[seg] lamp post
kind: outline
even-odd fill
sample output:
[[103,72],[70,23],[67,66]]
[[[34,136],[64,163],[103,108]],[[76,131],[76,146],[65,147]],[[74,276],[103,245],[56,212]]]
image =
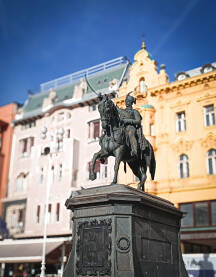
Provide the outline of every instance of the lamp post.
[[44,153],[46,155],[50,154],[49,155],[48,172],[48,179],[46,195],[45,210],[44,225],[43,240],[42,257],[41,268],[41,272],[40,277],[45,277],[46,262],[45,257],[46,259],[46,249],[47,231],[47,227],[48,211],[49,199],[51,183],[52,183],[52,155],[49,147],[46,147]]
[[[45,211],[44,223],[43,242],[42,254],[41,271],[40,277],[45,277],[46,261],[46,247],[47,235],[48,211],[50,191],[51,186],[53,182],[52,163],[52,159],[53,151],[51,151],[50,147],[45,147],[43,153],[44,155],[49,156],[48,169],[48,178],[46,194]],[[57,137],[57,143],[58,147],[56,148],[56,152],[58,152],[60,150],[59,145],[63,140],[64,129],[62,128],[60,128],[57,132],[56,139]],[[41,139],[46,139],[47,129],[48,128],[44,127],[41,130]]]

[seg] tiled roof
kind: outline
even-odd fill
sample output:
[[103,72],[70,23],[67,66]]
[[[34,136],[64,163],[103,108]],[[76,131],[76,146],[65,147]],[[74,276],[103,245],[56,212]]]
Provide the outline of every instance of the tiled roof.
[[[186,71],[187,74],[191,77],[192,77],[202,74],[201,71],[202,67],[197,67],[197,68],[190,70]],[[216,62],[210,64],[215,67],[216,67]]]
[[[183,72],[185,71],[182,71],[176,74],[175,77],[176,79],[178,75],[182,73],[185,73],[188,78],[191,77],[197,76],[203,74],[202,70],[203,66],[201,66],[196,68]],[[216,67],[216,62],[214,62],[209,65],[212,65],[215,69]]]
[[[96,91],[109,92],[109,83],[114,79],[121,79],[122,75],[125,71],[127,64],[124,63],[119,65],[103,71],[95,74],[88,78],[89,83]],[[23,108],[24,113],[23,118],[26,118],[42,113],[42,108],[44,99],[48,97],[50,91],[46,91],[44,92],[29,96],[29,98],[24,105]],[[79,80],[65,86],[59,87],[53,90],[56,92],[56,97],[54,105],[57,106],[61,104],[64,100],[71,99],[73,96],[75,86],[80,84]],[[87,92],[79,102],[86,101],[94,93],[88,86]]]

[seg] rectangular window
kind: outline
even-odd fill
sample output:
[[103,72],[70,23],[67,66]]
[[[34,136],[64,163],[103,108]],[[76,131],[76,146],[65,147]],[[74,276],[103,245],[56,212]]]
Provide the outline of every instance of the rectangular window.
[[209,224],[209,220],[208,203],[206,202],[199,202],[201,203],[196,203],[195,206],[195,212],[196,222],[196,226],[208,226]]
[[208,126],[215,125],[215,117],[214,106],[213,104],[211,105],[205,106],[204,109],[204,122],[205,126]]
[[24,210],[23,209],[19,209],[18,216],[18,223],[23,223],[24,215]]
[[79,163],[80,142],[78,140],[74,139],[73,142],[73,158],[72,175],[72,185],[75,186],[76,184],[77,179],[78,175]]
[[100,177],[103,179],[107,178],[108,176],[108,160],[106,160],[104,164],[100,163],[99,164]]
[[60,203],[57,203],[56,206],[56,222],[59,222],[60,216]]
[[212,225],[216,225],[216,201],[212,201],[211,204],[211,211]]
[[34,145],[34,137],[31,137],[29,138],[30,142],[30,151],[31,149]]
[[21,154],[23,156],[27,156],[29,153],[30,155],[31,149],[34,145],[34,137],[27,137],[29,138],[25,138],[20,140]]
[[15,228],[16,222],[16,212],[14,209],[11,214],[11,228]]
[[52,206],[50,203],[48,206],[47,222],[48,223],[52,222],[51,221],[51,216]]
[[184,213],[184,217],[182,218],[181,225],[183,227],[187,227],[194,226],[193,213],[193,205],[191,204],[182,204],[180,207],[181,211]]
[[185,112],[183,111],[184,112],[180,112],[176,114],[176,130],[177,132],[181,132],[186,130],[186,121]]
[[67,129],[66,133],[66,137],[69,138],[70,138],[70,129]]
[[150,124],[149,127],[150,131],[149,129],[150,133],[150,136],[154,136],[155,135],[154,132],[154,124]]
[[58,173],[58,181],[61,181],[62,180],[63,172],[62,164],[59,164]]
[[36,221],[36,223],[40,223],[40,205],[38,205],[37,208]]
[[88,123],[89,125],[89,131],[88,136],[90,139],[94,139],[94,140],[98,138],[100,135],[100,121],[98,120],[94,120],[96,121],[92,121]]
[[104,168],[104,177],[107,178],[108,177],[108,173],[107,170],[108,172],[107,168],[108,170],[107,165],[105,165]]
[[22,147],[22,154],[28,153],[27,152],[28,139],[27,138],[22,140],[21,139]]
[[99,127],[100,127],[99,123],[100,125],[99,121],[95,121],[97,122],[93,122],[93,138],[95,139],[99,137]]
[[184,204],[180,204],[180,210],[185,213],[185,216],[183,217],[181,226],[184,227],[196,227],[215,226],[216,224],[216,202],[215,200],[213,201],[207,201],[190,203]]
[[40,169],[40,184],[43,184],[44,176],[44,171],[42,166]]

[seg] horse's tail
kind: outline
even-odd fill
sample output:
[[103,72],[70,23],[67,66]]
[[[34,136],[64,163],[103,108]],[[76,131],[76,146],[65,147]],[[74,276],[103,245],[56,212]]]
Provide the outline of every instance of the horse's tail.
[[150,153],[150,161],[149,168],[152,180],[154,180],[155,173],[156,167],[156,162],[154,153],[152,145],[149,143]]
[[124,160],[124,171],[126,174],[126,162]]

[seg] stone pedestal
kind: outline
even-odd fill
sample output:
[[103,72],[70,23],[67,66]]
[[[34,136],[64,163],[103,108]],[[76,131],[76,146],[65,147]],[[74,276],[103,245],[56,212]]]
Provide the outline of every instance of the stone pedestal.
[[123,185],[111,185],[109,186],[97,187],[75,192],[66,202],[67,208],[73,211],[73,236],[71,252],[63,277],[100,276],[125,277],[184,277],[188,276],[183,263],[180,248],[179,232],[182,213],[173,206],[173,204],[163,199],[144,193]]

